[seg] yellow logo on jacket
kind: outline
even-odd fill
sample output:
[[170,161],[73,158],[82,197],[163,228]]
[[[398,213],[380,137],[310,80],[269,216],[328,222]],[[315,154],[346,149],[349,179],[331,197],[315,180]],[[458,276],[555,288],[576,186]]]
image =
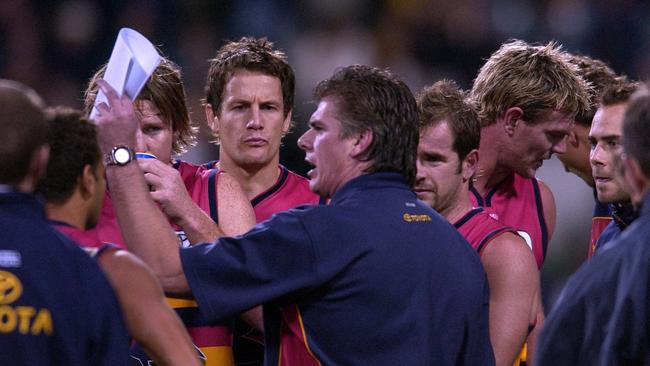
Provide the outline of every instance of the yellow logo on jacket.
[[53,331],[53,326],[51,314],[49,310],[44,308],[37,309],[31,306],[10,306],[13,302],[20,298],[23,292],[22,284],[18,277],[10,272],[0,270],[0,334],[4,333],[17,332],[24,334],[38,335],[43,334],[48,335],[52,335]]
[[407,222],[423,222],[430,221],[432,220],[430,216],[426,214],[414,214],[404,213],[403,216],[403,220]]

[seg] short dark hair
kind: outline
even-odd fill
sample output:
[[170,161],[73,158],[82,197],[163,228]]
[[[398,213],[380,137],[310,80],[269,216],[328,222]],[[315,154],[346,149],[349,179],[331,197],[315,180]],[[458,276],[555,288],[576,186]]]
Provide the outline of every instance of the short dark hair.
[[650,94],[647,90],[634,96],[626,110],[623,125],[623,145],[626,154],[639,162],[640,167],[647,178],[650,178]]
[[353,133],[368,130],[372,131],[373,141],[360,159],[372,163],[366,172],[401,172],[410,186],[414,185],[416,174],[416,155],[419,136],[417,106],[414,96],[406,84],[385,69],[359,65],[354,65],[337,69],[332,77],[322,81],[316,87],[313,94],[316,103],[326,97],[331,97],[337,107],[342,127],[342,137],[346,137]]
[[[163,122],[171,124],[171,128],[174,133],[174,138],[172,144],[172,151],[178,155],[196,144],[196,136],[198,132],[198,127],[194,125],[190,119],[189,112],[186,101],[186,94],[179,66],[162,56],[161,61],[137,97],[135,105],[137,109],[141,108],[137,102],[149,101],[160,111]],[[92,77],[85,92],[84,111],[88,116],[94,105],[98,89],[97,80],[103,77],[107,67],[105,63]]]
[[625,76],[617,79],[615,83],[609,85],[604,89],[600,99],[599,103],[605,106],[609,106],[622,103],[628,102],[631,98],[634,93],[641,85],[639,82],[629,80]]
[[44,103],[35,91],[21,83],[12,80],[0,79],[0,155],[2,159],[0,166],[0,184],[15,185],[19,183],[27,176],[32,158],[37,149],[46,144],[46,136],[47,126],[44,114]]
[[442,80],[422,89],[417,98],[420,131],[437,125],[445,120],[452,132],[453,142],[453,149],[457,154],[461,163],[471,151],[479,148],[481,127],[477,111],[469,100],[467,93],[460,89],[454,81]]
[[50,147],[50,158],[46,171],[37,184],[36,191],[44,196],[46,201],[58,204],[63,203],[69,199],[78,183],[78,178],[82,175],[84,167],[90,165],[94,173],[101,159],[101,152],[97,141],[95,125],[87,120],[80,111],[63,107],[57,107],[46,111],[48,123],[48,140]]
[[605,62],[585,55],[575,54],[570,54],[569,58],[569,62],[577,66],[579,75],[590,84],[590,101],[589,108],[581,113],[577,114],[575,119],[576,123],[589,127],[590,126],[602,95],[606,88],[616,83],[619,77]]
[[266,75],[277,77],[280,81],[283,99],[284,116],[286,117],[293,107],[295,88],[295,78],[293,70],[286,60],[285,54],[281,51],[273,49],[273,43],[264,38],[243,37],[238,41],[232,41],[227,43],[218,50],[215,58],[211,59],[206,82],[204,103],[210,105],[216,115],[220,115],[220,108],[223,101],[223,95],[226,84],[237,70],[246,70],[259,72]]

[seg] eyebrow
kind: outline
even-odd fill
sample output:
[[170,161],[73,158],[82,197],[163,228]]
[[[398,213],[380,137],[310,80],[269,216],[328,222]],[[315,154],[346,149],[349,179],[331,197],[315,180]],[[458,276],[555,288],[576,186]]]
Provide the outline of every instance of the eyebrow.
[[445,161],[447,160],[445,156],[441,154],[428,152],[424,151],[426,152],[422,152],[422,156],[429,159],[435,159],[443,161]]
[[610,134],[611,135],[606,135],[597,137],[592,135],[590,135],[587,137],[591,140],[610,140],[621,139],[622,137],[622,135]]

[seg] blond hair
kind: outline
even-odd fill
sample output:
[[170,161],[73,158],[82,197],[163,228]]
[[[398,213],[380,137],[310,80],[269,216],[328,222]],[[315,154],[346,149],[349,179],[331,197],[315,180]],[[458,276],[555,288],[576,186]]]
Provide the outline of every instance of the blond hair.
[[[163,56],[160,63],[138,95],[134,104],[137,110],[141,112],[141,102],[149,100],[159,111],[163,122],[171,127],[174,134],[172,145],[172,152],[176,154],[183,153],[196,144],[198,129],[191,120],[186,101],[186,95],[179,66]],[[97,80],[103,77],[108,64],[104,64],[91,78],[85,92],[84,111],[88,116],[93,107],[98,90]]]
[[579,75],[576,66],[568,62],[568,56],[557,43],[551,42],[542,46],[534,46],[519,40],[514,40],[502,45],[481,68],[474,82],[470,95],[477,105],[482,127],[493,124],[509,107],[520,107],[523,111],[525,121],[532,124],[539,122],[549,112],[558,111],[572,117],[589,109],[589,86]]

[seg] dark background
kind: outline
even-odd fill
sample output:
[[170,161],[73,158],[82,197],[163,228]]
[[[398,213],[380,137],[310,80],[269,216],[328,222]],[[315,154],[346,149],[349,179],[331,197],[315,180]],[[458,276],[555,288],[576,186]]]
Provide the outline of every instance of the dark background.
[[[282,0],[184,1],[162,0],[101,1],[83,0],[52,1],[3,0],[0,4],[0,77],[19,80],[35,88],[50,105],[82,106],[82,92],[88,79],[101,64],[107,61],[119,29],[127,26],[141,32],[182,68],[193,120],[202,127],[202,143],[184,156],[189,161],[200,162],[217,158],[217,149],[205,142],[209,139],[199,101],[202,97],[207,61],[224,42],[245,35],[266,36],[287,53],[297,77],[297,92],[294,116],[295,129],[285,140],[281,156],[283,165],[304,173],[303,155],[294,144],[315,106],[310,102],[310,92],[318,81],[330,75],[336,67],[356,63],[387,67],[407,81],[414,92],[442,78],[454,79],[467,90],[484,60],[506,40],[513,38],[544,43],[555,39],[568,50],[604,60],[618,72],[643,81],[650,75],[650,8],[647,1],[621,0],[444,0],[436,1],[414,0],[314,0],[296,1]],[[548,308],[567,277],[582,261],[586,252],[592,205],[591,192],[580,180],[564,172],[557,160],[553,158],[537,174],[554,190],[558,208],[558,226],[542,273],[544,298]]]

